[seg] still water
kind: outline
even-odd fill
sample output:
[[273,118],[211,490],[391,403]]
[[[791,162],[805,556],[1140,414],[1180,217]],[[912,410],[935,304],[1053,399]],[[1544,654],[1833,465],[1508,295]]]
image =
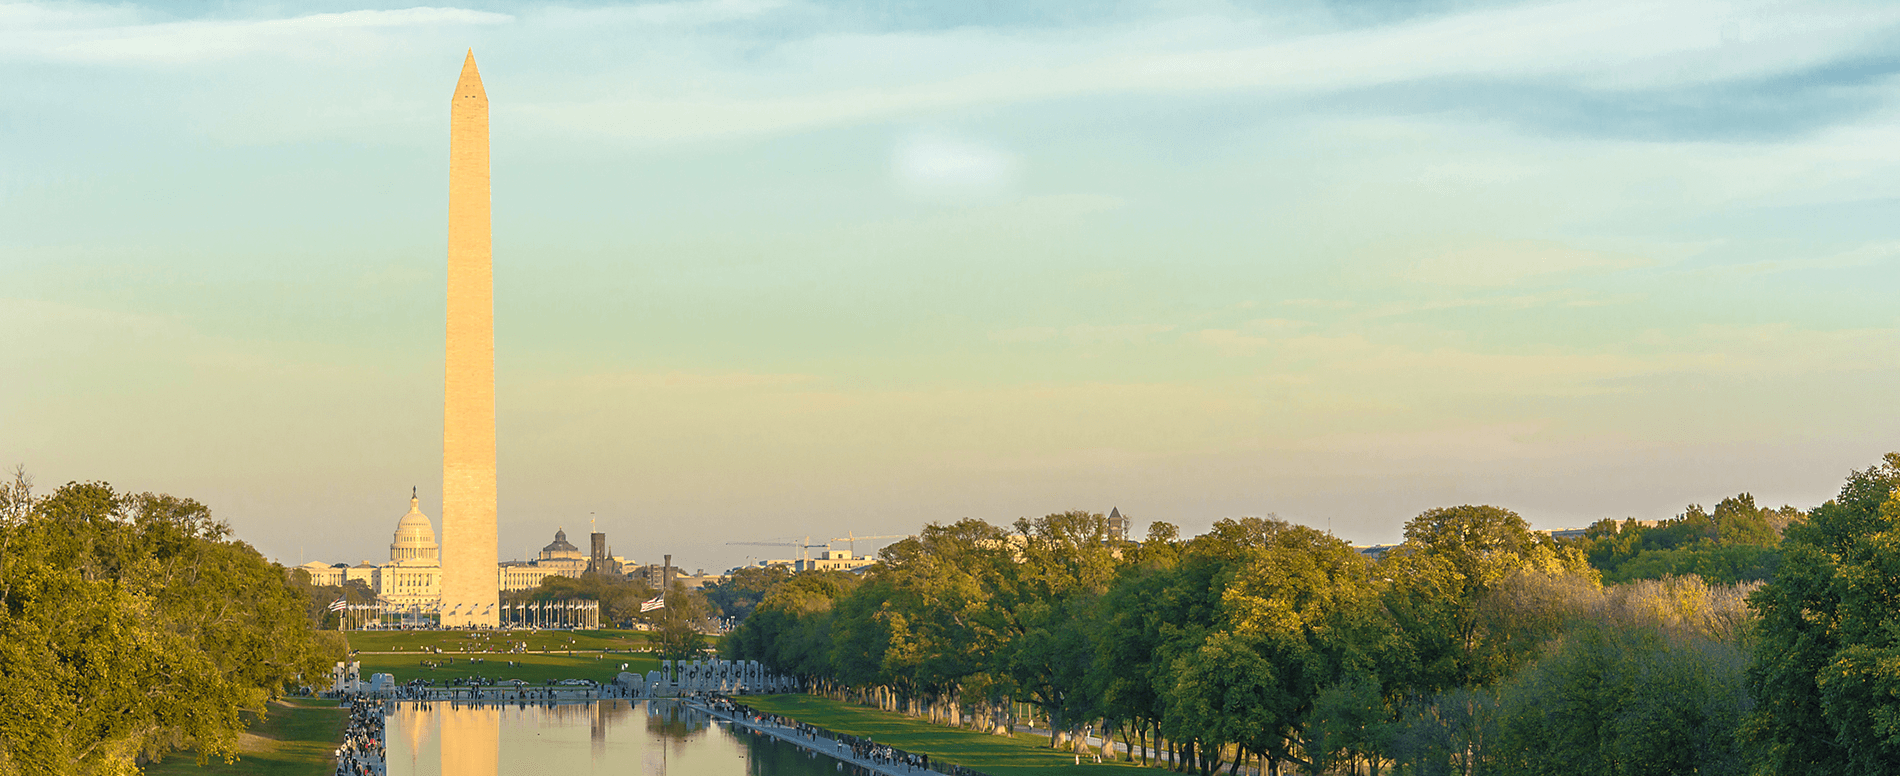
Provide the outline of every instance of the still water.
[[671,774],[675,776],[840,776],[856,769],[766,736],[739,730],[672,701],[607,700],[595,703],[548,706],[457,705],[446,702],[399,704],[386,721],[388,776],[479,776],[627,774]]

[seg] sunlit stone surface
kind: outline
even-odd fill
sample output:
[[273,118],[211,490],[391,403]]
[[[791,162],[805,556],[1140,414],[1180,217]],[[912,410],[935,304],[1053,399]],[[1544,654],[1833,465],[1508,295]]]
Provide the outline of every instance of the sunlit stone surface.
[[468,54],[452,100],[446,346],[445,409],[443,459],[442,625],[451,627],[498,625],[497,516],[490,177],[487,98],[471,50]]

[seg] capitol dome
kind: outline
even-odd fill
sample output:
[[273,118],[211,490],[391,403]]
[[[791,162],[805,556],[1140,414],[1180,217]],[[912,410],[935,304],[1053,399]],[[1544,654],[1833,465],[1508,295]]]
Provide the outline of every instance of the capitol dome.
[[412,491],[411,509],[399,520],[390,549],[391,561],[417,559],[439,560],[439,547],[429,518],[419,511],[419,500]]

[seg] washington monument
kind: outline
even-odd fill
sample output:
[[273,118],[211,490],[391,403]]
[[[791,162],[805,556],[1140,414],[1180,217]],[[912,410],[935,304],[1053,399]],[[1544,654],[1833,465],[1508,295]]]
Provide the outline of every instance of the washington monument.
[[443,455],[442,625],[446,627],[494,627],[498,624],[497,507],[490,174],[487,99],[471,49],[465,60],[451,105],[445,404]]

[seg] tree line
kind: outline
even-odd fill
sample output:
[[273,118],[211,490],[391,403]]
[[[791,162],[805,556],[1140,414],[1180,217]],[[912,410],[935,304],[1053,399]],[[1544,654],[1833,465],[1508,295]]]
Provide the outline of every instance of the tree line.
[[248,721],[264,714],[267,702],[301,681],[315,682],[344,652],[340,635],[323,632],[311,599],[288,579],[284,568],[265,559],[196,501],[153,493],[124,494],[103,483],[69,483],[48,496],[35,496],[23,471],[0,489],[0,774],[128,774],[176,749],[231,762]]
[[1112,542],[1105,517],[1070,511],[999,527],[975,519],[934,526],[881,552],[882,562],[863,574],[813,573],[756,579],[750,614],[720,649],[805,678],[814,691],[962,726],[1004,734],[1025,723],[1052,730],[1051,746],[1084,748],[1090,736],[1116,740],[1142,763],[1205,774],[1254,766],[1263,773],[1596,774],[1889,773],[1900,761],[1900,624],[1894,614],[1900,594],[1900,453],[1849,477],[1836,498],[1812,510],[1762,509],[1745,493],[1652,525],[1604,520],[1573,541],[1533,532],[1518,514],[1491,505],[1431,509],[1407,522],[1404,542],[1374,559],[1322,531],[1270,518],[1223,519],[1204,535],[1184,538],[1168,523],[1154,523],[1143,542]]
[[704,656],[708,642],[706,632],[713,627],[713,616],[717,609],[704,592],[689,589],[682,583],[674,581],[664,597],[664,607],[642,612],[641,605],[658,594],[659,589],[640,576],[594,572],[588,572],[577,578],[555,575],[546,576],[536,588],[503,592],[503,600],[509,602],[543,602],[570,599],[599,601],[602,627],[641,628],[648,631],[648,648],[660,659],[685,660]]

